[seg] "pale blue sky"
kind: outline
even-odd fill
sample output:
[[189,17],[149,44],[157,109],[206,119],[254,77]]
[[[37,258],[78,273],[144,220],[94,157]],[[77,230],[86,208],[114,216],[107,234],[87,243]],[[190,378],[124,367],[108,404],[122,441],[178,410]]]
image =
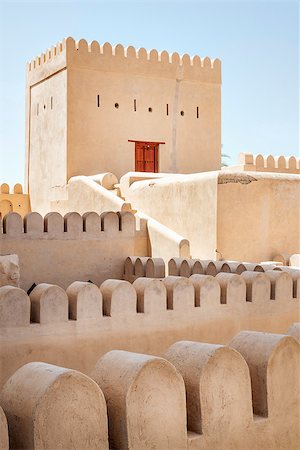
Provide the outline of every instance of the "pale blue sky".
[[230,164],[235,164],[238,152],[245,151],[268,154],[299,155],[299,2],[294,0],[272,1],[171,1],[108,1],[86,1],[20,2],[0,0],[0,55],[1,59],[0,80],[1,107],[0,114],[0,182],[23,182],[25,143],[25,63],[67,35],[72,35],[76,39],[96,40],[102,43],[106,41],[150,49],[165,50],[220,58],[222,62],[223,77],[222,94],[222,134],[223,152],[231,156]]

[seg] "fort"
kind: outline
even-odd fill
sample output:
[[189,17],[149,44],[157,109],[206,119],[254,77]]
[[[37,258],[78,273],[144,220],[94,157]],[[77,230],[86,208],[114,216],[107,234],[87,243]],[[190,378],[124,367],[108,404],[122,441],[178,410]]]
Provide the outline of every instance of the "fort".
[[212,59],[116,46],[67,38],[27,64],[26,109],[26,159],[24,192],[19,182],[11,189],[4,179],[0,187],[0,449],[64,450],[123,449],[137,450],[222,449],[291,450],[299,448],[300,392],[299,380],[300,356],[300,158],[242,153],[238,165],[221,168],[221,61]]

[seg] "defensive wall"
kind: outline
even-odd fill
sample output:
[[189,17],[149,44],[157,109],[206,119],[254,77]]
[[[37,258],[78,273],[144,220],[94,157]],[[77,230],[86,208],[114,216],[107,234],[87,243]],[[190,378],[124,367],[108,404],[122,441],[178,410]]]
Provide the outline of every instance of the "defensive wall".
[[[32,289],[29,295],[23,290],[15,286],[4,286],[0,288],[0,353],[1,383],[5,382],[9,376],[23,364],[37,360],[59,365],[65,365],[88,374],[100,356],[106,352],[115,349],[162,355],[168,347],[178,340],[192,340],[226,344],[239,331],[247,329],[279,333],[284,333],[291,323],[299,321],[300,277],[293,278],[293,274],[285,271],[271,270],[271,266],[265,268],[266,272],[246,271],[240,274],[219,271],[215,276],[199,274],[194,274],[189,277],[170,275],[163,278],[163,266],[159,260],[141,260],[143,264],[136,264],[142,275],[131,284],[123,279],[106,279],[100,286],[84,281],[74,281],[66,290],[58,286],[43,282]],[[142,271],[145,266],[147,272],[152,278],[144,277]]]
[[94,212],[87,213],[82,216],[77,213],[68,213],[64,217],[55,212],[48,213],[44,218],[39,214],[35,212],[27,214],[24,219],[17,213],[10,213],[3,218],[2,225],[0,224],[0,254],[18,254],[21,275],[20,286],[26,291],[34,284],[44,282],[53,283],[65,288],[74,281],[79,279],[85,281],[90,280],[98,285],[108,278],[121,278],[124,270],[124,260],[129,254],[148,255],[148,235],[145,221],[141,220],[137,230],[134,214],[126,212],[107,212],[100,215]]
[[2,183],[0,186],[0,218],[3,217],[10,212],[15,211],[23,217],[30,212],[30,202],[29,195],[23,193],[23,189],[22,185],[18,183],[14,185],[12,191],[10,187],[7,183]]
[[243,331],[236,335],[227,346],[193,341],[178,341],[167,349],[161,357],[125,351],[113,350],[96,359],[87,375],[72,369],[43,362],[33,362],[19,367],[4,385],[0,393],[0,433],[2,450],[8,450],[8,428],[10,448],[47,449],[59,448],[80,450],[105,449],[111,448],[136,450],[145,449],[216,449],[227,450],[231,448],[255,449],[296,450],[299,444],[299,420],[300,398],[298,374],[300,357],[300,346],[296,339],[288,335]]
[[300,174],[300,158],[293,156],[282,156],[264,155],[258,154],[254,155],[250,153],[240,153],[239,158],[239,163],[237,166],[233,166],[223,167],[222,170],[253,171],[262,172],[285,173],[296,174]]
[[[220,171],[178,176],[132,182],[127,189],[126,201],[130,202],[132,207],[156,220],[186,238],[190,243],[191,258],[214,259],[221,258],[235,260],[256,262],[272,260],[275,254],[293,254],[300,253],[300,212],[299,208],[300,190],[300,175],[285,173],[237,172],[233,170]],[[120,186],[124,183],[129,174],[121,178]]]
[[44,211],[40,211],[41,203],[65,199],[66,182],[73,176],[88,175],[111,171],[119,177],[125,173],[135,169],[135,141],[160,143],[157,163],[159,172],[186,173],[220,169],[221,160],[221,62],[217,59],[183,56],[152,50],[148,52],[143,48],[137,50],[131,46],[126,49],[120,44],[113,47],[107,42],[102,47],[94,40],[90,45],[83,39],[76,43],[72,38],[68,38],[27,64],[27,92],[26,125],[27,134],[26,179],[34,210],[44,214],[50,210],[50,202]]

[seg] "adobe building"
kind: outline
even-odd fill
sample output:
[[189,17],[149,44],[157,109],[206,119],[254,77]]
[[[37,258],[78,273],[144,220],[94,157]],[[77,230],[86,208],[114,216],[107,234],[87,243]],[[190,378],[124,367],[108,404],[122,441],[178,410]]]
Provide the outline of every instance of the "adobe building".
[[136,50],[132,47],[125,48],[120,44],[113,48],[108,42],[101,46],[95,41],[88,45],[84,38],[76,43],[73,38],[68,38],[27,65],[26,173],[25,182],[35,206],[37,197],[54,201],[64,199],[67,180],[77,175],[93,175],[112,171],[118,178],[126,173],[132,171],[179,173],[193,173],[220,169],[221,158],[221,61],[185,55],[181,58],[176,52],[171,55],[164,51],[159,53],[155,50],[148,52],[143,48]]
[[185,57],[123,47],[75,42],[70,38],[29,64],[27,92],[27,196],[18,183],[11,192],[6,182],[0,186],[0,450],[17,449],[114,450],[157,450],[299,449],[299,429],[300,395],[299,385],[300,339],[300,159],[244,154],[239,166],[220,171],[220,61]]

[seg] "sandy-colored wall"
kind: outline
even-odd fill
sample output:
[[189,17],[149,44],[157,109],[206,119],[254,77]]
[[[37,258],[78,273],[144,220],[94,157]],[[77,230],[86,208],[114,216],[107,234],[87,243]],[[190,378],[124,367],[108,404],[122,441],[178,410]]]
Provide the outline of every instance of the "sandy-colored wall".
[[137,182],[133,183],[128,190],[126,199],[131,202],[133,207],[153,218],[190,241],[190,248],[191,256],[206,259],[215,259],[217,223],[217,187],[218,171],[213,173],[199,174],[180,176],[174,176],[160,180],[153,180]]
[[[181,59],[177,53],[170,55],[166,52],[159,54],[155,49],[148,53],[145,49],[135,50],[132,46],[125,49],[120,45],[113,48],[107,43],[101,47],[95,41],[89,45],[84,39],[76,43],[71,37],[30,63],[27,68],[26,141],[26,185],[28,180],[33,209],[45,214],[50,208],[50,200],[65,200],[65,183],[72,176],[112,172],[119,176],[135,169],[135,145],[127,140],[157,141],[164,142],[159,148],[159,172],[191,173],[218,169],[220,165],[221,133],[221,64],[219,60],[201,59],[197,56],[192,59],[186,54]],[[136,112],[133,108],[136,100]]]
[[0,187],[0,218],[2,218],[8,213],[14,211],[21,215],[23,217],[31,211],[30,204],[29,195],[23,193],[23,189],[21,184],[16,184],[12,191],[7,183],[3,183]]
[[240,174],[220,175],[218,189],[217,233],[218,237],[217,247],[223,258],[244,261],[251,261],[255,262],[271,260],[277,254],[285,253],[290,254],[299,253],[300,249],[300,177],[296,175],[290,175],[249,173],[248,176],[245,172]]
[[62,70],[56,74],[42,81],[31,87],[30,102],[30,116],[28,125],[30,129],[30,141],[28,153],[29,177],[29,192],[33,211],[38,211],[42,214],[46,214],[50,209],[50,204],[51,200],[62,199],[65,195],[65,189],[67,178],[66,166],[67,162],[66,156],[67,134],[67,104],[66,100],[67,80],[67,70]]
[[248,261],[258,262],[272,260],[273,256],[283,253],[294,254],[300,252],[300,179],[299,175],[237,172],[224,171],[193,175],[174,176],[160,180],[152,180],[133,183],[127,191],[126,200],[130,201],[133,207],[155,219],[182,235],[190,241],[191,256],[194,258],[211,259],[222,257],[229,260]]
[[147,229],[136,231],[134,216],[130,213],[119,215],[115,213],[110,213],[100,216],[95,213],[84,218],[78,214],[74,213],[64,218],[57,213],[50,213],[44,220],[38,213],[31,213],[24,220],[28,222],[26,226],[17,214],[6,216],[3,230],[0,234],[1,254],[17,254],[19,258],[21,276],[20,281],[20,287],[27,291],[34,283],[53,283],[66,288],[72,281],[79,280],[86,281],[90,280],[98,284],[108,278],[122,278],[124,270],[124,261],[128,255],[147,255],[148,247]]
[[[31,361],[42,361],[74,368],[89,373],[100,356],[106,352],[115,349],[162,355],[170,345],[179,340],[191,340],[218,343],[227,343],[238,332],[244,329],[278,333],[285,333],[292,323],[299,321],[299,298],[292,298],[291,281],[287,280],[281,287],[280,295],[274,300],[270,300],[270,293],[261,297],[257,296],[250,301],[246,301],[246,285],[242,276],[232,274],[234,278],[227,292],[226,303],[222,299],[221,285],[219,278],[207,277],[208,285],[202,287],[200,293],[200,306],[195,306],[195,295],[196,289],[189,278],[169,277],[162,281],[150,279],[140,279],[135,281],[133,285],[127,282],[114,280],[109,288],[105,287],[110,281],[105,281],[100,287],[103,299],[97,317],[83,320],[69,320],[59,317],[46,324],[28,322],[26,326],[7,328],[0,327],[0,364],[3,368],[0,381],[0,386],[20,366]],[[144,312],[137,313],[138,306],[143,300]],[[65,302],[65,293],[61,290],[60,295]],[[141,287],[137,285],[142,281],[147,284]],[[90,308],[87,297],[85,309]],[[23,292],[21,300],[25,301]],[[106,312],[109,304],[110,312]]]
[[[80,67],[70,69],[68,73],[68,178],[77,175],[90,175],[105,171],[111,171],[119,177],[127,172],[135,170],[135,145],[127,140],[156,141],[166,143],[159,146],[159,172],[191,173],[218,169],[220,164],[220,86],[215,84],[210,85],[182,80],[178,81],[170,78],[161,78],[95,71]],[[100,95],[100,107],[97,106],[97,95]],[[196,116],[197,105],[200,110],[198,120]],[[166,104],[169,104],[169,115],[166,114]],[[134,99],[136,99],[136,111],[134,111]],[[119,103],[119,108],[115,108],[115,103]],[[150,106],[153,112],[147,111]],[[179,115],[184,110],[184,116]]]

